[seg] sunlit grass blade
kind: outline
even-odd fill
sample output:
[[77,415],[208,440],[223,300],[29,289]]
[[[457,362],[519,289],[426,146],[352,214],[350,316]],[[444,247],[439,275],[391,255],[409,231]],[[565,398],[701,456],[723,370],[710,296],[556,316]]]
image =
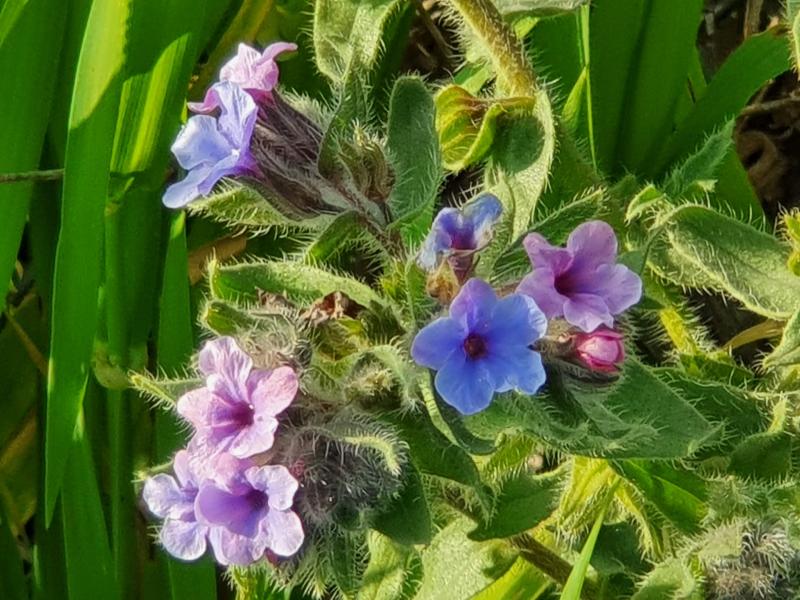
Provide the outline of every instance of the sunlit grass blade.
[[[37,168],[48,121],[58,63],[64,23],[63,5],[57,0],[11,0],[0,7],[0,70],[3,80],[0,98],[0,128],[4,140],[0,148],[0,173],[27,171]],[[0,185],[0,289],[5,291],[18,251],[27,214],[33,183],[17,183]]]
[[78,62],[69,120],[62,202],[62,217],[56,256],[49,371],[45,453],[45,506],[47,523],[51,519],[68,460],[72,435],[85,391],[97,317],[97,296],[100,283],[103,242],[103,218],[108,190],[108,180],[125,56],[126,34],[130,0],[108,2],[97,0],[92,6]]

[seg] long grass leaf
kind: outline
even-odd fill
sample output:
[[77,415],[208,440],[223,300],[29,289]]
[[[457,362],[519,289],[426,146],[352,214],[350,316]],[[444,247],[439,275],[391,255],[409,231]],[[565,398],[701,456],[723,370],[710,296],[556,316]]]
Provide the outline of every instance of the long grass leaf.
[[96,0],[92,5],[78,63],[71,104],[66,151],[62,204],[62,215],[56,258],[48,386],[45,456],[45,506],[47,523],[51,519],[68,461],[72,435],[85,391],[97,317],[97,298],[100,281],[103,244],[103,218],[108,191],[109,171],[124,66],[127,24],[131,0]]

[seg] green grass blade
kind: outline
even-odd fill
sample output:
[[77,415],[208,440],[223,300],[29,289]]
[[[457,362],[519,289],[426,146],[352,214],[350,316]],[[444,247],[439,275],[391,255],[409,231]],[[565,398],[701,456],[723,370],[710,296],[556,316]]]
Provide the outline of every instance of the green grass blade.
[[[185,232],[185,214],[174,212],[171,216],[160,302],[160,319],[158,329],[158,363],[160,368],[171,374],[178,373],[193,351],[192,319],[187,268],[188,261]],[[189,564],[167,557],[168,572],[172,599],[177,600],[214,600],[216,596],[215,572],[212,563]],[[156,451],[160,461],[168,460],[171,454],[186,441],[181,433],[182,429],[173,415],[160,410],[156,416]]]
[[17,547],[16,541],[11,531],[10,525],[2,502],[0,502],[0,596],[6,600],[24,600],[28,598],[26,582],[22,560]]
[[[0,13],[0,71],[3,75],[3,93],[0,97],[0,129],[3,133],[3,142],[0,146],[0,173],[33,170],[38,166],[51,105],[64,25],[64,12],[58,0],[6,1]],[[0,278],[0,289],[5,290],[17,256],[33,187],[32,182],[0,185]],[[5,36],[2,31],[8,11],[18,11]]]
[[97,0],[91,8],[78,63],[69,118],[62,203],[62,217],[56,256],[50,360],[49,365],[45,455],[45,506],[47,523],[51,519],[67,464],[72,435],[85,392],[97,316],[97,295],[100,283],[103,242],[103,218],[108,189],[108,180],[124,63],[130,0],[103,1]]
[[753,95],[770,79],[791,68],[791,59],[785,38],[772,29],[749,38],[733,52],[709,83],[696,104],[664,146],[655,163],[657,171],[661,171],[677,159],[691,151],[702,142],[703,138],[738,114]]
[[578,558],[574,565],[564,586],[560,598],[562,600],[580,600],[590,561],[607,511],[614,498],[615,492],[618,485],[618,481],[608,492],[604,502]]

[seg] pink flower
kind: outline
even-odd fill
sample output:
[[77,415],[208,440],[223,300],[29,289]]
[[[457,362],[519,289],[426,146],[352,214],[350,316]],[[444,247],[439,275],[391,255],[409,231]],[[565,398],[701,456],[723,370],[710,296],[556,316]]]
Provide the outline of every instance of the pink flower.
[[[278,83],[279,69],[275,60],[277,56],[284,52],[297,50],[297,46],[293,43],[277,42],[267,47],[262,53],[244,43],[240,44],[236,55],[220,69],[220,82],[227,81],[237,85],[252,96],[254,100],[258,101],[266,99]],[[202,103],[188,103],[189,109],[196,113],[208,113],[213,111],[219,104],[212,87],[207,93]]]
[[579,359],[590,368],[597,371],[613,373],[618,371],[617,365],[624,360],[625,354],[622,334],[612,329],[602,327],[591,333],[578,333],[574,335],[575,352]]
[[247,458],[271,449],[278,424],[276,417],[293,401],[298,389],[298,377],[290,367],[279,367],[273,370],[255,369],[250,357],[240,349],[232,337],[222,337],[206,343],[199,355],[199,369],[206,377],[206,385],[183,395],[176,404],[179,414],[193,425],[196,431],[191,445],[201,454],[213,454],[220,451],[226,451],[238,458]]

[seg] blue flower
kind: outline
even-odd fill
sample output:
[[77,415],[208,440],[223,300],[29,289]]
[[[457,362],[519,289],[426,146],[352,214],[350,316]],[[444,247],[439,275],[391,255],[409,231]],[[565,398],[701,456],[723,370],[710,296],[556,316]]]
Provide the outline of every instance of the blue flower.
[[461,254],[471,254],[487,245],[491,238],[492,228],[502,212],[502,205],[496,197],[490,194],[484,194],[461,209],[449,208],[442,209],[435,218],[430,231],[422,246],[418,259],[419,266],[429,271],[436,267],[440,255]]
[[258,110],[252,97],[235,84],[226,82],[214,85],[208,93],[215,98],[220,109],[220,116],[197,115],[190,118],[179,134],[171,149],[181,166],[189,172],[184,179],[169,186],[163,197],[163,204],[170,208],[180,208],[200,196],[207,195],[222,177],[255,172],[257,168],[250,151],[250,143],[256,121]]
[[422,329],[415,338],[411,350],[412,357],[419,364],[437,371],[435,382],[436,389],[443,400],[465,415],[477,413],[489,405],[494,394],[514,389],[525,394],[535,394],[545,381],[545,374],[540,355],[530,347],[545,334],[548,320],[530,297],[516,293],[499,300],[488,283],[478,279],[470,279],[463,287],[451,305],[449,317],[439,318]]

